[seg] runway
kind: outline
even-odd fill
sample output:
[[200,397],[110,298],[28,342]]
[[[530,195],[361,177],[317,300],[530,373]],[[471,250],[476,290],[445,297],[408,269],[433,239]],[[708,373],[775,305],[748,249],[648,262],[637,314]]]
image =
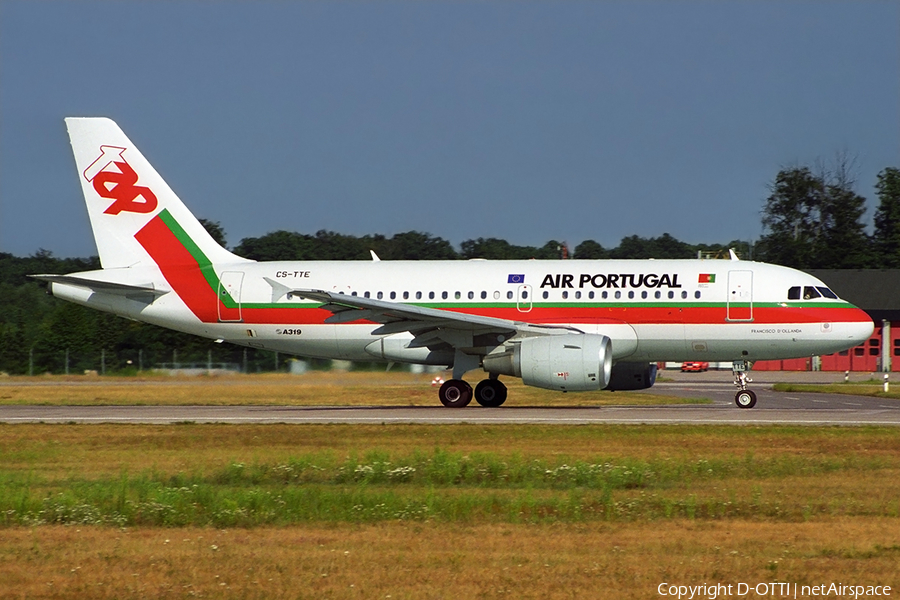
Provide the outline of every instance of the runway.
[[207,423],[295,423],[300,424],[351,423],[364,424],[393,423],[444,424],[463,423],[486,424],[711,424],[756,425],[770,424],[859,426],[864,425],[900,426],[900,400],[861,396],[809,393],[804,394],[775,392],[771,387],[773,375],[767,374],[768,380],[752,385],[760,397],[756,408],[745,410],[737,408],[733,401],[735,387],[729,382],[730,374],[711,373],[707,374],[680,374],[654,386],[651,391],[656,394],[709,399],[711,404],[643,406],[605,406],[601,407],[565,406],[566,397],[561,394],[559,407],[517,407],[513,398],[500,408],[484,408],[474,404],[462,409],[447,409],[438,405],[425,407],[387,406],[342,407],[228,406],[62,406],[12,405],[0,406],[0,423],[125,423],[170,424],[186,422]]
[[7,423],[126,423],[169,424],[185,422],[208,423],[320,423],[344,423],[367,424],[390,423],[446,424],[459,423],[488,424],[553,424],[568,425],[591,424],[727,424],[738,425],[785,424],[802,425],[900,425],[900,408],[866,408],[762,409],[742,410],[730,407],[690,405],[653,407],[551,408],[472,408],[453,410],[436,407],[368,407],[337,408],[331,407],[252,407],[236,406],[220,407],[198,406],[162,407],[140,406],[116,407],[74,407],[18,406],[0,408],[0,421]]

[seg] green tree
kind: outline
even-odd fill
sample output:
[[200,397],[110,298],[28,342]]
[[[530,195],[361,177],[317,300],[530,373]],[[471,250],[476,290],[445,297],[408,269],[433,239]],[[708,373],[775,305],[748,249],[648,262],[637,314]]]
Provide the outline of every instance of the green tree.
[[234,249],[234,253],[249,259],[261,261],[286,260],[307,260],[312,259],[314,242],[310,236],[297,233],[280,230],[258,237],[244,238]]
[[878,181],[875,186],[879,199],[879,203],[874,218],[874,240],[877,259],[877,266],[881,268],[900,268],[900,169],[889,167],[882,170],[878,175]]
[[600,244],[593,240],[585,240],[575,247],[574,252],[574,259],[604,259],[609,258],[609,252]]
[[479,238],[475,240],[466,240],[461,243],[461,256],[466,259],[480,258],[494,260],[561,259],[562,249],[562,243],[555,240],[550,240],[541,247],[512,245],[505,240],[494,238]]
[[762,223],[767,232],[756,245],[756,256],[761,260],[802,269],[819,268],[864,268],[872,263],[872,247],[862,220],[865,210],[865,198],[853,191],[853,180],[850,174],[852,162],[840,154],[833,168],[820,167],[818,176],[807,166],[780,170],[770,187],[771,193],[764,206]]
[[217,243],[224,248],[227,248],[225,231],[219,222],[205,219],[199,219],[200,223]]
[[618,246],[610,251],[610,257],[616,259],[676,259],[691,258],[696,255],[695,247],[680,241],[665,232],[662,236],[655,238],[645,238],[634,235],[623,238]]
[[390,240],[386,240],[382,243],[383,253],[377,252],[380,258],[386,260],[453,260],[459,257],[450,242],[439,237],[434,237],[429,234],[416,231],[395,234]]

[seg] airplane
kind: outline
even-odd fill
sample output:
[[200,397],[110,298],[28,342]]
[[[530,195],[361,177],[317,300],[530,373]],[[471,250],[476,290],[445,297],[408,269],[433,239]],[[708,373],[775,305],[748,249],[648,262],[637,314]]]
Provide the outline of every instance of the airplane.
[[[223,342],[308,357],[452,367],[452,378],[442,384],[437,395],[443,406],[460,409],[474,400],[483,407],[499,407],[507,399],[507,387],[498,377],[520,377],[525,385],[560,391],[623,390],[647,389],[655,383],[658,361],[732,361],[738,408],[753,408],[758,400],[747,375],[753,361],[829,354],[856,346],[871,336],[875,324],[865,312],[838,297],[823,282],[799,270],[739,259],[731,252],[731,260],[537,260],[387,261],[350,261],[259,262],[239,257],[218,245],[115,122],[107,118],[65,118],[102,268],[87,272],[37,275],[56,297],[113,314]],[[478,368],[487,374],[474,388],[462,377]]]

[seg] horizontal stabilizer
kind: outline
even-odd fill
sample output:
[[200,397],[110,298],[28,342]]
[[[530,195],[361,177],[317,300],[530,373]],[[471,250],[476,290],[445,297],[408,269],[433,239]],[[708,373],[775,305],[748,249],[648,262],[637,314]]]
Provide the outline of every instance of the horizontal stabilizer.
[[29,277],[43,281],[81,287],[92,291],[125,296],[142,295],[149,294],[158,297],[167,294],[169,290],[163,290],[155,288],[152,283],[137,285],[123,284],[121,283],[89,279],[72,275],[40,274],[36,275],[29,275]]

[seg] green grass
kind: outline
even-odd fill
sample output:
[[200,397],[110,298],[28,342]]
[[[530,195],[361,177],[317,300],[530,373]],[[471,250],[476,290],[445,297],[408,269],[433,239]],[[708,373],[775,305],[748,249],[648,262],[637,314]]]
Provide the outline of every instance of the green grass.
[[[517,446],[511,451],[458,450],[439,445],[430,448],[297,452],[276,459],[248,462],[214,459],[187,469],[155,469],[93,473],[70,466],[65,476],[21,466],[56,460],[37,447],[30,453],[19,447],[0,470],[0,523],[6,526],[61,524],[182,527],[186,526],[247,527],[309,523],[361,523],[387,521],[431,521],[467,524],[488,523],[619,521],[670,519],[715,520],[733,518],[802,521],[821,516],[898,517],[900,506],[893,484],[900,469],[900,455],[894,452],[848,451],[842,443],[830,452],[809,451],[835,441],[832,428],[804,429],[804,433],[758,455],[753,450],[759,432],[733,428],[731,436],[744,451],[659,453],[643,456],[604,454],[582,457]],[[196,434],[205,427],[186,425],[175,430],[182,453],[203,442]],[[493,428],[522,438],[553,436],[551,428],[517,427]],[[659,448],[676,428],[641,428],[648,445]],[[416,430],[403,427],[383,427],[384,433],[400,441]],[[897,445],[896,429],[870,429],[876,436]],[[681,428],[685,442],[706,433],[700,428]],[[485,427],[459,426],[455,429],[461,439]],[[610,428],[575,428],[599,438]],[[568,428],[556,428],[564,439]],[[316,427],[295,427],[299,433]],[[130,430],[140,437],[142,427]]]
[[781,392],[814,393],[824,393],[865,396],[894,399],[900,399],[900,381],[895,381],[888,392],[883,392],[883,383],[876,380],[867,380],[869,381],[821,384],[777,383],[773,385],[773,390]]

